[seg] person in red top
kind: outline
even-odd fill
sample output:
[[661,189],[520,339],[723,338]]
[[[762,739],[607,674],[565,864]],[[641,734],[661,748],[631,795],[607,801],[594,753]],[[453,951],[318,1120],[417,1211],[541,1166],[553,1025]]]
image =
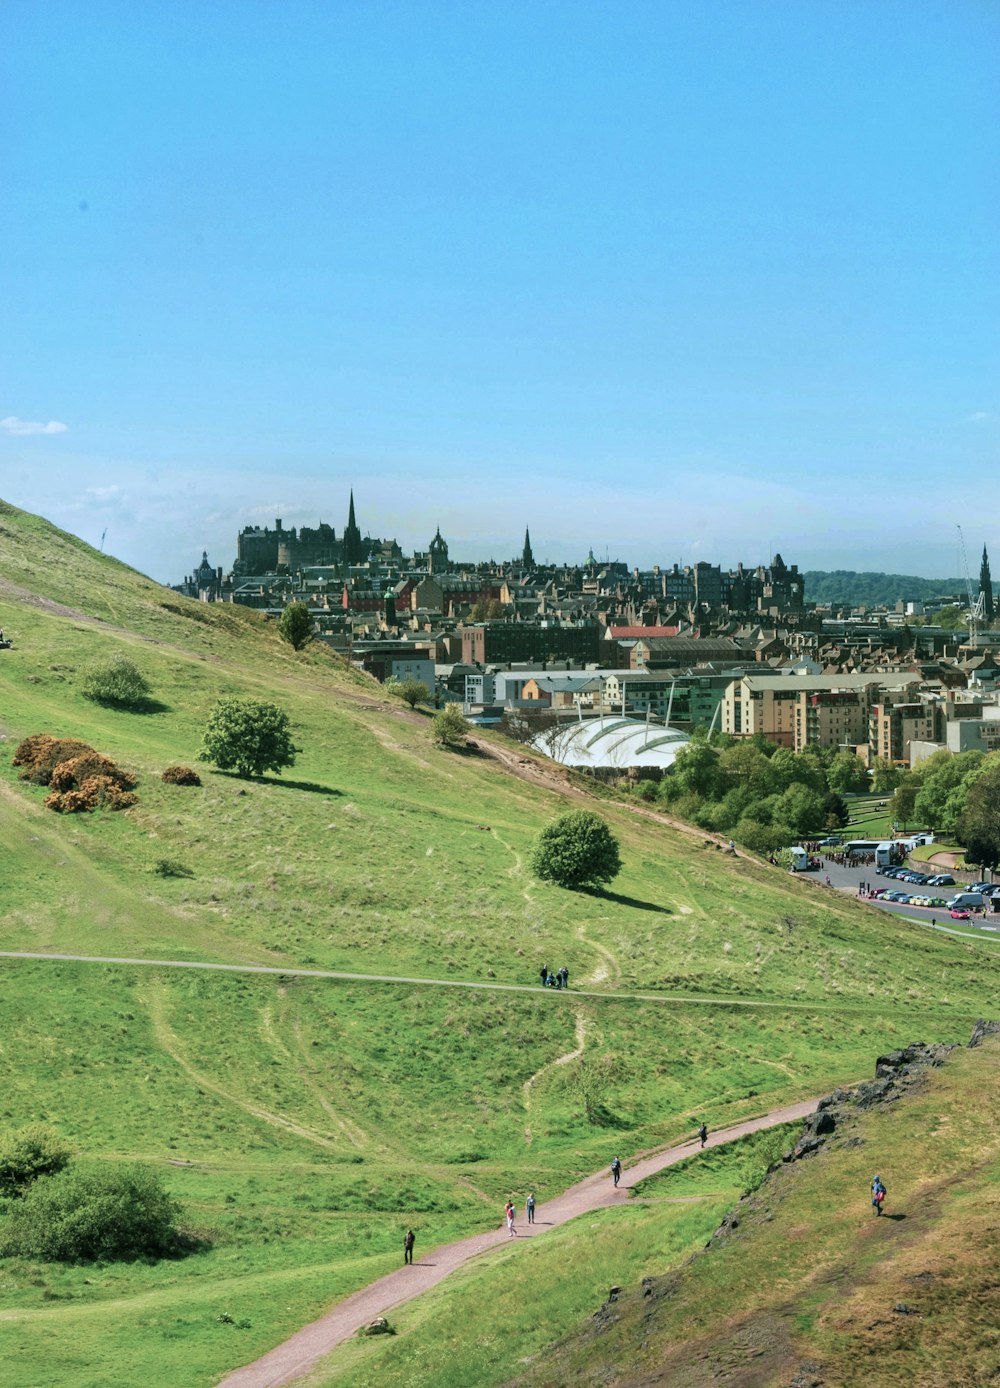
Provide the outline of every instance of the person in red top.
[[505,1215],[509,1236],[512,1237],[516,1236],[515,1219],[515,1209],[512,1200],[508,1200],[505,1209]]

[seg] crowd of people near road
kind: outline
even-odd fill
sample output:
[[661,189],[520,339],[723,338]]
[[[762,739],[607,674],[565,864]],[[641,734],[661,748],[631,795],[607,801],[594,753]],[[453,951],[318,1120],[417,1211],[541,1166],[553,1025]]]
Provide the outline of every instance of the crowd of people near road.
[[540,969],[540,979],[543,987],[552,987],[558,989],[568,989],[569,970],[564,966],[554,972],[550,972],[546,965],[542,965]]

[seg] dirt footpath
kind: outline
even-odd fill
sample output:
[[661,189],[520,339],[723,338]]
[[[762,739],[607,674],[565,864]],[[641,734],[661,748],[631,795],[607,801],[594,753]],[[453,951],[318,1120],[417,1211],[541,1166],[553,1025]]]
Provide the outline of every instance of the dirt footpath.
[[[433,1249],[410,1266],[403,1266],[346,1298],[318,1320],[304,1328],[253,1363],[231,1373],[221,1380],[217,1388],[279,1388],[302,1377],[327,1353],[357,1332],[360,1328],[439,1283],[462,1264],[510,1241],[505,1227]],[[554,1199],[537,1207],[535,1225],[519,1220],[518,1239],[538,1237],[581,1214],[628,1201],[631,1186],[697,1153],[700,1144],[694,1139],[643,1158],[622,1173],[621,1184],[615,1189],[607,1169],[584,1179]],[[719,1146],[751,1133],[807,1117],[816,1109],[815,1098],[781,1108],[710,1134],[706,1147]]]

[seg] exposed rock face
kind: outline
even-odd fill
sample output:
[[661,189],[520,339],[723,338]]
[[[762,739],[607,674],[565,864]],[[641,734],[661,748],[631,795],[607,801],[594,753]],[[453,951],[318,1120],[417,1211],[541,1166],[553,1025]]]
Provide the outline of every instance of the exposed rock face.
[[[894,1102],[921,1084],[928,1069],[940,1067],[958,1046],[915,1043],[877,1058],[874,1079],[849,1089],[839,1089],[819,1100],[816,1111],[807,1118],[795,1146],[769,1168],[768,1177],[786,1164],[814,1155],[831,1139],[848,1148],[864,1144],[864,1137],[849,1132],[854,1116],[879,1104]],[[767,1178],[756,1192],[743,1196],[738,1206],[726,1215],[701,1252],[693,1254],[689,1262],[706,1255],[740,1230],[742,1220],[772,1219],[773,1188]],[[799,1363],[791,1380],[782,1380],[790,1388],[825,1388],[823,1365],[806,1361]],[[677,1271],[662,1278],[643,1278],[641,1296],[658,1301],[671,1296],[680,1284],[683,1272]],[[614,1286],[592,1320],[598,1332],[605,1329],[617,1319],[615,1307],[623,1289]],[[968,1045],[975,1048],[989,1035],[1000,1034],[1000,1021],[978,1021]],[[900,1301],[891,1308],[896,1316],[916,1315],[915,1309]],[[914,1280],[930,1275],[917,1273]]]
[[968,1045],[971,1048],[978,1046],[986,1036],[1000,1033],[1000,1020],[986,1020],[980,1019],[976,1023]]

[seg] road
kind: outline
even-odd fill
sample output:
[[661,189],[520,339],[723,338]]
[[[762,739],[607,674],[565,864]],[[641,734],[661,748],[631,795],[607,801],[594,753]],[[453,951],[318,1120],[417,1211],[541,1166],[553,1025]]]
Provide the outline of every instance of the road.
[[[990,913],[986,929],[977,928],[970,923],[952,921],[946,908],[919,908],[872,899],[868,904],[940,932],[988,943],[1000,943],[1000,914]],[[857,895],[859,884],[863,881],[873,884],[876,890],[895,888],[908,891],[908,884],[876,875],[874,867],[850,868],[833,863],[825,863],[819,872],[801,875],[824,889],[824,877],[829,875],[831,887],[846,894]],[[947,897],[963,889],[963,883],[953,887],[925,888],[911,887],[914,892],[925,890],[925,894]]]
[[[402,1267],[346,1298],[324,1315],[254,1362],[227,1375],[217,1388],[280,1388],[306,1375],[324,1355],[357,1333],[358,1329],[438,1284],[464,1263],[510,1242],[505,1226],[431,1250],[411,1265]],[[696,1155],[700,1147],[696,1138],[643,1158],[623,1172],[620,1186],[614,1188],[607,1167],[583,1180],[536,1210],[536,1224],[518,1223],[518,1239],[539,1237],[579,1215],[627,1202],[631,1188],[658,1172]],[[807,1117],[816,1109],[816,1098],[781,1108],[710,1134],[706,1146],[722,1146],[746,1135]]]

